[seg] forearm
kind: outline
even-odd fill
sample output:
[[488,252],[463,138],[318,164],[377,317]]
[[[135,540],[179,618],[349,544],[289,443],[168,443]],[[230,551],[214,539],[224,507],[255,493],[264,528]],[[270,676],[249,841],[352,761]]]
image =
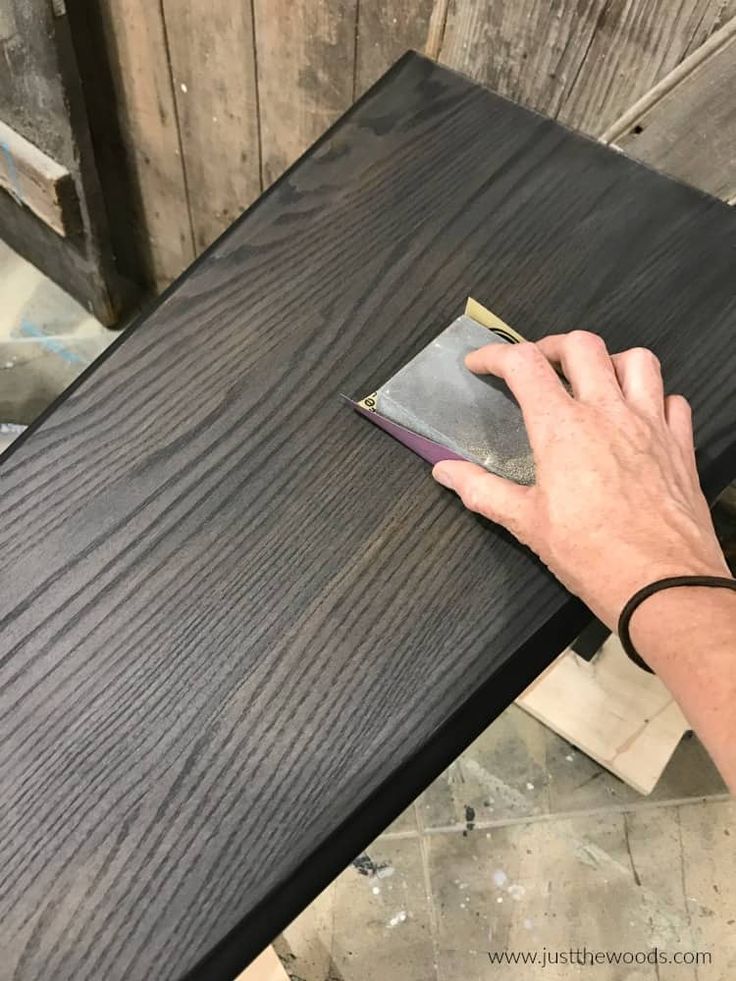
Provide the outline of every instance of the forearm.
[[645,600],[631,619],[631,638],[638,652],[669,688],[691,724],[709,751],[732,791],[736,793],[736,592],[727,589],[700,587],[681,587],[660,592]]

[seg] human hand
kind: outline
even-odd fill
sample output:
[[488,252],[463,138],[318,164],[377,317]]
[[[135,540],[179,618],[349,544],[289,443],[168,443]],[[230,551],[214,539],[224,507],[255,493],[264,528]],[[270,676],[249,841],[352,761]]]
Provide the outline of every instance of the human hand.
[[[444,461],[434,466],[433,478],[459,495],[466,507],[502,525],[533,550],[568,589],[583,599],[596,616],[614,630],[623,605],[640,588],[663,577],[691,574],[725,576],[730,574],[716,537],[696,469],[690,407],[682,395],[665,396],[659,361],[649,349],[636,348],[611,356],[599,335],[577,330],[569,334],[549,336],[536,343],[488,346],[471,353],[465,361],[470,370],[503,378],[521,407],[536,466],[536,485],[521,487],[468,462]],[[571,385],[568,392],[554,369],[558,367]]]

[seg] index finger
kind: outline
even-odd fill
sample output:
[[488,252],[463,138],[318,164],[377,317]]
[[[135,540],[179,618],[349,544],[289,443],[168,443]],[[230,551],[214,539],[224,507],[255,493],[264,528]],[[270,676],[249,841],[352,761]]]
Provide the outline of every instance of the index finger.
[[468,354],[465,364],[473,373],[494,375],[506,383],[519,404],[530,439],[553,414],[557,419],[560,413],[572,400],[550,362],[533,342],[525,342],[516,344],[490,344]]

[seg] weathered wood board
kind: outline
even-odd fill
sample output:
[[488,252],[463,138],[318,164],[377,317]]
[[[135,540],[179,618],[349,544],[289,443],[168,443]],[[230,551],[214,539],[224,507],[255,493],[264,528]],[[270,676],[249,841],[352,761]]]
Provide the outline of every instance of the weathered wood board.
[[[594,29],[574,79],[564,97],[559,113],[561,120],[592,135],[598,135],[627,108],[680,63],[718,29],[730,15],[728,5],[721,0],[691,0],[676,4],[668,0],[637,0],[633,2],[606,3],[599,9]],[[732,13],[736,15],[736,3],[731,3]]]
[[195,255],[181,147],[164,21],[160,4],[139,0],[100,0],[99,13],[117,114],[124,140],[122,150],[133,185],[134,198],[128,205],[127,223],[132,227],[142,257],[146,284],[162,289],[189,264]]
[[258,91],[256,83],[255,50],[251,5],[247,3],[213,3],[209,0],[166,0],[163,5],[189,207],[196,254],[204,250],[261,192]]
[[72,177],[68,169],[51,158],[27,139],[0,120],[0,187],[8,191],[18,204],[29,209],[47,225],[62,236],[81,231],[79,207]]
[[626,152],[654,167],[724,199],[731,200],[736,194],[736,17],[678,68],[614,124],[604,136]]
[[675,5],[668,0],[642,0],[612,3],[608,0],[565,0],[552,4],[543,0],[459,0],[446,6],[447,13],[436,49],[440,61],[466,73],[500,93],[597,136],[632,103],[687,56],[690,51],[721,26],[736,3],[713,0],[686,0]]
[[115,322],[122,300],[122,285],[115,271],[106,213],[100,191],[96,161],[93,154],[77,60],[65,7],[42,0],[0,0],[0,147],[0,234],[5,242],[66,289],[105,323]]
[[425,46],[433,9],[438,0],[373,0],[368,3],[360,3],[356,9],[355,52],[355,82],[353,92],[353,101],[381,76],[408,49],[422,51]]
[[263,185],[267,187],[329,126],[352,104],[355,87],[356,43],[355,35],[357,0],[261,0],[254,0]]

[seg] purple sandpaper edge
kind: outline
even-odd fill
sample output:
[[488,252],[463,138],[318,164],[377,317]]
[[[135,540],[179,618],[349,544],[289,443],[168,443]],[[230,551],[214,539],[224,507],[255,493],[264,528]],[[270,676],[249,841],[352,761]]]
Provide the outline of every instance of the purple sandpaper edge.
[[419,456],[432,465],[444,460],[458,460],[463,461],[467,459],[440,444],[391,421],[375,412],[366,409],[348,396],[340,396],[347,402],[359,413],[363,415],[410,449]]

